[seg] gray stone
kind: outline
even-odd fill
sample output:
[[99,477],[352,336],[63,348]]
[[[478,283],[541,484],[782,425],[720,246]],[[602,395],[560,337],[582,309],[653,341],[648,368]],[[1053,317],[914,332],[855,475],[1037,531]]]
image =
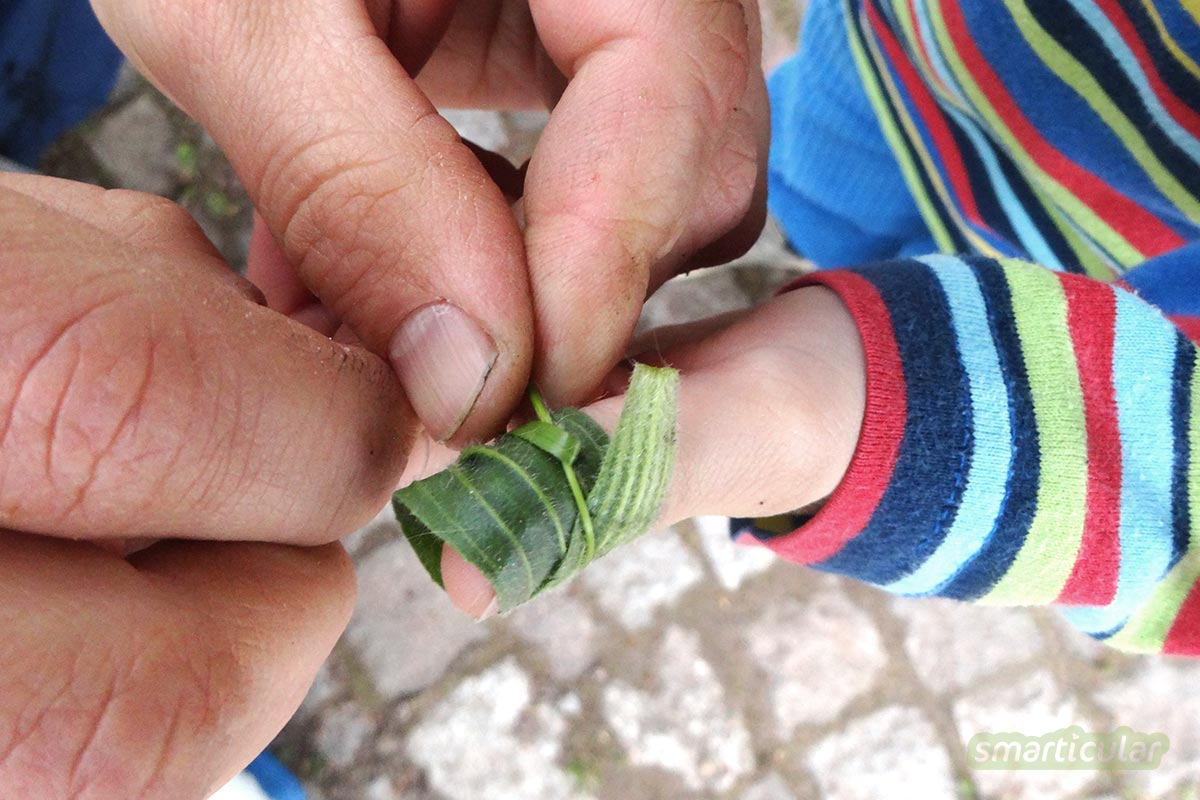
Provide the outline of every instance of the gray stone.
[[521,165],[532,157],[541,134],[550,116],[545,111],[517,111],[515,112],[505,112],[503,116],[507,124],[509,139],[507,147],[502,151],[503,155],[516,165]]
[[782,778],[776,773],[771,773],[742,793],[739,800],[795,800],[795,796]]
[[364,792],[364,800],[401,800],[402,796],[396,788],[390,778],[385,776],[381,776],[376,778],[368,784]]
[[482,673],[465,680],[412,730],[408,744],[409,756],[426,771],[431,787],[451,800],[566,800],[585,797],[569,774],[558,765],[567,722],[551,705],[533,703],[530,679],[510,658]]
[[125,60],[119,69],[113,89],[108,98],[108,105],[115,105],[130,99],[136,94],[141,91],[147,90],[147,83],[133,65]]
[[1140,733],[1165,733],[1170,741],[1170,747],[1157,770],[1124,772],[1123,779],[1148,796],[1159,797],[1173,788],[1188,785],[1200,789],[1200,725],[1200,663],[1159,658],[1149,658],[1130,676],[1107,686],[1097,693],[1096,700],[1112,714],[1111,729],[1127,726]]
[[778,559],[771,551],[764,548],[735,544],[729,536],[729,518],[717,516],[702,516],[693,519],[706,555],[720,583],[729,591],[737,590],[745,580],[768,569]]
[[703,579],[703,568],[673,530],[651,533],[591,564],[581,575],[582,582],[595,596],[600,605],[630,631],[640,629],[649,624],[658,610],[674,602],[687,590]]
[[811,264],[800,259],[788,250],[778,225],[770,219],[755,245],[743,256],[725,265],[695,271],[675,277],[659,288],[644,306],[636,331],[638,346],[654,345],[647,333],[661,326],[681,324],[755,306],[771,297],[779,287],[811,269]]
[[553,676],[562,683],[571,682],[580,676],[594,660],[596,653],[596,624],[586,605],[563,590],[557,590],[541,596],[511,613],[507,619],[520,637],[540,650]]
[[1048,609],[1039,609],[1051,623],[1057,631],[1066,650],[1073,656],[1080,660],[1087,662],[1096,662],[1103,658],[1114,655],[1116,651],[1088,635],[1070,623],[1059,612]]
[[673,626],[665,632],[656,667],[657,686],[650,692],[618,681],[606,687],[602,696],[605,717],[633,764],[661,768],[679,775],[692,791],[725,792],[752,769],[754,764],[750,738],[741,715],[727,707],[724,690],[711,666],[701,656],[698,634]]
[[653,350],[653,336],[647,336],[648,332],[660,327],[681,324],[703,319],[723,313],[747,308],[752,304],[750,298],[738,281],[736,269],[731,267],[717,267],[675,277],[659,288],[643,307],[635,335],[641,337],[639,343]]
[[[734,267],[753,268],[771,267],[799,273],[808,272],[814,268],[812,264],[797,256],[789,247],[782,229],[775,217],[768,215],[762,231],[756,241],[746,253],[729,264]],[[759,300],[766,298],[758,296]]]
[[852,701],[871,687],[887,659],[878,632],[869,616],[850,602],[841,591],[826,589],[805,604],[786,598],[775,603],[745,633],[750,652],[769,681],[773,711],[777,720],[779,739],[787,740],[799,725],[826,723],[833,719]]
[[[954,705],[954,714],[959,733],[965,746],[969,746],[972,737],[981,733],[1014,733],[1031,736],[1039,736],[1077,725],[1086,730],[1092,730],[1092,726],[1074,699],[1065,694],[1048,671],[1038,671],[1017,682],[992,688],[979,689],[964,696]],[[1090,783],[1094,776],[1092,772],[1077,770],[975,770],[973,776],[984,797],[1001,797],[1007,800],[1053,800],[1072,797]]]
[[315,744],[324,757],[336,767],[344,768],[351,765],[376,726],[370,715],[353,702],[344,702],[324,711],[321,716],[314,738]]
[[178,179],[174,133],[166,113],[148,93],[138,97],[103,120],[90,138],[89,143],[98,161],[121,187],[153,194],[166,195],[172,191]]
[[462,137],[483,148],[495,152],[501,151],[510,143],[506,128],[500,113],[491,111],[456,109],[445,109],[440,112],[455,128]]
[[801,18],[806,4],[803,0],[764,0],[760,5],[763,35],[763,51],[762,58],[764,67],[768,72],[796,50]]
[[830,800],[876,800],[888,797],[919,798],[923,800],[955,800],[957,793],[950,758],[938,740],[935,728],[920,711],[914,708],[893,706],[855,720],[811,748],[807,756],[809,765],[826,798]]
[[419,690],[436,681],[463,650],[486,636],[487,626],[475,623],[455,608],[443,591],[432,582],[405,539],[396,539],[372,551],[358,566],[359,600],[343,640],[354,648],[369,672],[375,687],[384,697],[391,698]]
[[371,541],[382,536],[387,536],[393,538],[401,538],[402,534],[399,524],[396,519],[393,506],[389,502],[376,516],[371,522],[342,539],[342,544],[352,557],[357,556],[360,550]]
[[1000,667],[1030,660],[1042,650],[1042,639],[1030,614],[1022,609],[985,607],[939,598],[895,598],[892,605],[895,612],[907,621],[906,650],[922,680],[935,691],[946,692],[971,685]]

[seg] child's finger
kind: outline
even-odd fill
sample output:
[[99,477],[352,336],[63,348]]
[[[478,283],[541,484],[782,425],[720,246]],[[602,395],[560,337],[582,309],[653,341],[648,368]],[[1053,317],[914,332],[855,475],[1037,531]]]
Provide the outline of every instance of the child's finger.
[[[825,288],[806,288],[779,296],[748,315],[702,339],[673,346],[654,359],[681,370],[676,460],[673,477],[656,527],[665,527],[688,517],[711,514],[730,516],[768,516],[792,511],[824,498],[836,488],[854,453],[865,405],[865,361],[857,328],[839,299]],[[488,605],[487,581],[447,547],[442,564],[454,572],[454,580],[445,583],[453,601],[466,612],[478,616]],[[584,409],[606,430],[614,430],[624,398],[616,397],[600,401]]]
[[[675,473],[658,523],[662,527],[696,515],[767,516],[797,509],[825,497],[835,489],[853,456],[865,403],[865,365],[858,329],[839,299],[825,288],[806,288],[779,296],[733,324],[704,339],[679,345],[665,352],[661,361],[682,371]],[[619,413],[619,403],[609,400],[605,410],[610,416]]]

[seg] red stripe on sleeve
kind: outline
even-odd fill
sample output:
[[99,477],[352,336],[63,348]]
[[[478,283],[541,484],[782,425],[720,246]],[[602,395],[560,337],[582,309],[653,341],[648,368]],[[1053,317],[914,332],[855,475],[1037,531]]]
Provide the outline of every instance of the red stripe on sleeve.
[[1065,605],[1108,605],[1115,597],[1120,569],[1120,489],[1122,481],[1122,454],[1112,366],[1117,304],[1113,291],[1108,285],[1075,275],[1059,274],[1068,304],[1068,326],[1074,346],[1083,395],[1086,428],[1088,470],[1085,520],[1082,542],[1073,571],[1056,602]]
[[829,271],[807,276],[787,287],[785,291],[807,285],[823,285],[835,291],[845,303],[856,323],[863,342],[866,359],[866,411],[855,452],[845,476],[824,507],[802,529],[765,541],[766,546],[783,558],[802,564],[816,563],[834,555],[869,523],[891,480],[905,428],[907,404],[903,367],[892,329],[890,314],[881,296],[869,281],[851,272]]
[[909,15],[913,22],[914,36],[920,55],[924,63],[926,71],[934,83],[944,92],[949,95],[950,91],[935,68],[921,32],[921,22],[915,6],[915,0],[906,0]]
[[922,78],[915,69],[892,31],[880,17],[872,1],[868,0],[864,5],[871,26],[886,51],[889,63],[894,66],[927,128],[941,160],[959,204],[968,219],[981,228],[990,230],[981,218],[969,181],[967,171],[956,143],[941,111]]
[[1182,237],[1140,205],[1123,195],[1097,176],[1069,159],[1046,140],[1024,114],[973,40],[960,7],[959,0],[937,0],[950,34],[965,65],[998,114],[1034,161],[1089,207],[1142,254],[1148,258],[1184,245]]
[[1200,656],[1200,585],[1196,585],[1191,591],[1182,606],[1166,637],[1163,652],[1169,655]]
[[1200,116],[1169,89],[1162,79],[1144,43],[1132,22],[1118,4],[1110,0],[1097,0],[1097,4],[1113,25],[1122,39],[1129,47],[1151,86],[1153,92],[1174,119],[1193,136],[1200,137]]

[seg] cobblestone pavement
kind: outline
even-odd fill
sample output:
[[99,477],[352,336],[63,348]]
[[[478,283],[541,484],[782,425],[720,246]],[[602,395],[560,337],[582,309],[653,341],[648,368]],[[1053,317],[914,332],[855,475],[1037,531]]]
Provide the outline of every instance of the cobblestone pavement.
[[[1200,799],[1200,664],[1116,655],[1067,628],[1052,614],[890,598],[869,588],[782,563],[761,551],[733,547],[719,518],[701,518],[652,535],[596,564],[574,583],[508,616],[478,626],[459,615],[428,580],[387,513],[348,540],[359,570],[359,600],[353,620],[298,713],[272,748],[302,776],[313,798],[332,800],[643,800],[692,797],[738,800],[1009,798],[1023,800]],[[126,75],[107,110],[60,142],[43,166],[55,174],[167,195],[191,211],[234,265],[244,262],[251,208],[212,141],[132,73]],[[970,771],[964,745],[977,731],[1042,733],[1075,724],[1090,732],[1129,728],[1167,733],[1172,745],[1160,768],[1148,773]],[[800,267],[772,228],[739,265],[680,278],[651,301],[643,328],[756,303]],[[528,157],[543,118],[538,115],[447,112],[464,135],[519,162]],[[799,23],[791,0],[764,3],[767,61],[776,62],[790,50]]]

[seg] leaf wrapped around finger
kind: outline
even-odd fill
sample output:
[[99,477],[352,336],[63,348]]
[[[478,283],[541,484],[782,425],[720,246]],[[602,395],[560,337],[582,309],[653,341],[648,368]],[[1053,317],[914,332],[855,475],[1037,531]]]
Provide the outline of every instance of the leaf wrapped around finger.
[[646,532],[659,514],[673,470],[676,434],[678,374],[674,369],[637,365],[612,440],[593,420],[574,408],[550,413],[535,393],[530,393],[539,419],[498,438],[492,445],[467,447],[450,468],[395,492],[393,503],[403,531],[433,579],[442,586],[441,559],[443,543],[448,543],[490,580],[503,612],[513,609],[549,587],[563,582],[596,558]]

